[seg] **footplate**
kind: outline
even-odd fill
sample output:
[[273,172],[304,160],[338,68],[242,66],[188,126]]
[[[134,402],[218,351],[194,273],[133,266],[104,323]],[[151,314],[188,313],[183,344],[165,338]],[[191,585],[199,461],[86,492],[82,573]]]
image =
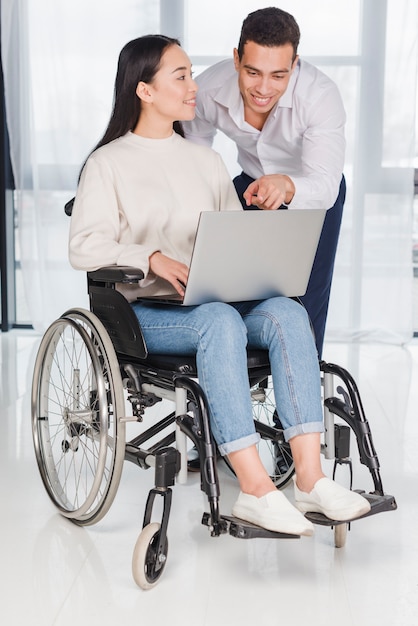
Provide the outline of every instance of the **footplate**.
[[[255,525],[235,517],[221,515],[220,518],[224,523],[225,532],[227,532],[232,536],[243,539],[261,538],[278,539],[300,539],[299,535],[290,534],[271,531]],[[203,513],[202,524],[209,527],[211,526],[211,519],[209,513]]]
[[397,510],[397,505],[394,496],[388,495],[379,495],[368,493],[362,490],[354,490],[368,500],[371,506],[371,510],[367,513],[353,520],[341,521],[333,520],[320,513],[312,512],[305,513],[306,518],[313,523],[326,526],[335,526],[340,524],[349,523],[383,512]]

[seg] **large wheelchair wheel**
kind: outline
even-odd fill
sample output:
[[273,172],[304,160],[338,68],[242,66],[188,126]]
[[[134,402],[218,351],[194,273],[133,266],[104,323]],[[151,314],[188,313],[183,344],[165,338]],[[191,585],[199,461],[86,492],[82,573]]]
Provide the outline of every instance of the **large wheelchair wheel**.
[[119,484],[125,453],[125,425],[119,418],[125,414],[123,389],[119,366],[113,346],[104,327],[94,314],[81,309],[74,309],[68,311],[48,328],[41,342],[35,363],[32,387],[32,425],[35,453],[42,480],[49,496],[62,515],[81,525],[96,523],[102,518],[111,506]]
[[[280,489],[286,486],[291,479],[295,472],[294,464],[290,446],[285,440],[283,434],[283,429],[275,406],[274,393],[270,377],[258,385],[252,388],[251,392],[253,407],[253,413],[256,430],[260,434],[261,438],[259,445],[259,455],[265,467],[277,488]],[[268,427],[266,430],[264,426]]]

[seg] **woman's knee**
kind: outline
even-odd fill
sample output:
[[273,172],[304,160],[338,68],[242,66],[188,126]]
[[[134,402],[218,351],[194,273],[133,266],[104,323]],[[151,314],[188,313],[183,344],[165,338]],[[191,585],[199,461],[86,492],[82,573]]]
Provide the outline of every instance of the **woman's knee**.
[[310,328],[310,321],[308,313],[306,309],[301,302],[288,298],[288,302],[292,312],[292,316],[299,321],[299,323]]
[[297,325],[302,327],[309,326],[309,318],[305,307],[297,301],[286,297],[278,297],[265,300],[260,307],[268,317],[270,317],[272,321],[276,321],[281,324],[289,324],[293,326]]
[[200,305],[201,312],[205,316],[207,331],[212,335],[223,340],[226,343],[238,341],[242,343],[247,341],[246,334],[246,328],[241,316],[232,306],[226,303],[218,302],[212,302],[206,304]]
[[281,343],[302,343],[306,340],[310,342],[312,333],[310,326],[309,318],[303,306],[296,301],[288,298],[280,297],[266,300],[259,304],[253,312],[246,319],[249,335],[249,340],[251,345],[258,346],[260,342],[264,347],[269,348],[277,341]]

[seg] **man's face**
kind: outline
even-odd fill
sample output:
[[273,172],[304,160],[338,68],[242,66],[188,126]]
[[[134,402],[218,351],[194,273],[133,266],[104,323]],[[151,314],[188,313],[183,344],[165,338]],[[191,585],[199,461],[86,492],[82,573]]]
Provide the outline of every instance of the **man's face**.
[[292,73],[297,63],[298,57],[293,61],[293,48],[291,44],[286,44],[282,46],[272,47],[261,46],[252,41],[247,41],[244,46],[241,61],[238,56],[238,51],[234,49],[234,58],[235,68],[238,73],[238,81],[240,90],[244,103],[245,119],[257,128],[261,128],[269,113],[286,90]]

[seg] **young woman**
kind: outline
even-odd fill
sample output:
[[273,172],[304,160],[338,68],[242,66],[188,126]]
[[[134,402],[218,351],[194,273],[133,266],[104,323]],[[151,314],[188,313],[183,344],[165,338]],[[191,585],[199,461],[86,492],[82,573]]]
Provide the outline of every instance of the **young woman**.
[[[301,513],[316,510],[336,520],[349,520],[366,513],[370,507],[363,497],[338,485],[324,476],[320,461],[320,434],[323,430],[319,366],[308,318],[304,308],[289,298],[277,297],[262,301],[229,304],[216,302],[193,307],[178,307],[150,304],[135,300],[139,294],[183,293],[200,211],[242,210],[221,157],[209,148],[188,142],[180,136],[178,120],[193,120],[197,86],[192,78],[190,61],[177,40],[159,35],[150,35],[129,42],[121,52],[116,76],[113,112],[105,135],[83,166],[72,216],[70,238],[70,261],[76,269],[91,270],[110,264],[136,266],[143,270],[145,278],[138,287],[126,292],[140,323],[150,353],[196,354],[199,381],[208,399],[212,431],[221,454],[227,455],[236,473],[241,491],[233,508],[233,515],[275,531],[311,535],[314,527]],[[296,470],[295,507],[274,486],[260,460],[257,449],[258,437],[254,429],[246,360],[246,345],[269,350],[275,395],[286,438],[290,443]]]

